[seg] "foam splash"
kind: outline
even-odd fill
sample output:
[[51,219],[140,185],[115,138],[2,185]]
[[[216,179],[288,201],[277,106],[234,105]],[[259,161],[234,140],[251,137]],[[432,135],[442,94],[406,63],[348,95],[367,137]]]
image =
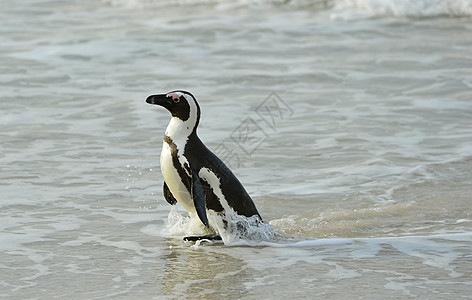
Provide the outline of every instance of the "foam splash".
[[[255,216],[249,218],[232,213],[226,218],[226,225],[218,214],[212,212],[208,212],[208,219],[213,228],[206,228],[201,222],[196,214],[190,213],[186,213],[182,214],[177,210],[176,206],[172,206],[168,216],[168,220],[166,228],[162,232],[164,236],[179,238],[180,239],[186,236],[198,236],[216,234],[220,235],[224,244],[228,246],[235,245],[256,245],[263,241],[278,241],[282,236],[273,230],[272,226],[266,222],[262,222]],[[200,242],[197,243],[197,247],[200,243]]]
[[263,241],[273,241],[281,236],[275,232],[269,223],[265,222],[261,222],[257,216],[247,217],[241,216],[233,213],[228,219],[229,223],[225,226],[222,222],[221,218],[217,216],[212,216],[217,220],[215,220],[218,227],[217,230],[226,245],[237,245],[241,243],[246,244],[256,244]]
[[365,16],[368,17],[392,16],[399,17],[434,17],[439,16],[472,17],[472,2],[468,0],[339,0],[335,2],[332,18],[337,19],[348,19]]
[[180,213],[175,205],[172,206],[170,211],[168,217],[167,225],[163,232],[165,236],[182,238],[185,236],[197,236],[204,235],[215,234],[215,231],[207,228],[203,225],[196,214],[190,214],[184,215]]

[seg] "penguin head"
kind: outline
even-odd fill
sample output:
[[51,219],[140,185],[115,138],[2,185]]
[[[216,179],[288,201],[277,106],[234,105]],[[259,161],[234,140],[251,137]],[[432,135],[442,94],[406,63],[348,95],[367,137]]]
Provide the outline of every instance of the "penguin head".
[[195,119],[196,126],[199,120],[200,114],[200,109],[198,104],[195,98],[191,93],[184,91],[177,90],[179,91],[174,91],[164,94],[150,95],[146,100],[147,104],[158,105],[165,107],[172,115],[172,117],[176,117],[185,122],[190,119]]

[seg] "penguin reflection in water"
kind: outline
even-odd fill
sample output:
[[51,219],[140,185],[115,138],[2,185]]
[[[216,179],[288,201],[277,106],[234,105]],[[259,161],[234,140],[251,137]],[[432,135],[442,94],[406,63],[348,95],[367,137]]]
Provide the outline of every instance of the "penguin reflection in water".
[[[195,241],[205,239],[221,240],[221,236],[219,234],[221,230],[238,230],[237,234],[242,235],[246,234],[249,226],[261,224],[262,219],[254,203],[240,182],[226,165],[204,145],[197,135],[197,129],[200,118],[200,108],[194,96],[187,91],[174,91],[166,94],[152,95],[147,98],[146,102],[153,105],[161,105],[173,115],[166,129],[160,160],[161,169],[164,180],[163,191],[166,201],[174,206],[178,201],[192,216],[196,214],[202,223],[215,234],[185,237],[184,240],[190,240]],[[208,218],[207,212],[217,218]]]

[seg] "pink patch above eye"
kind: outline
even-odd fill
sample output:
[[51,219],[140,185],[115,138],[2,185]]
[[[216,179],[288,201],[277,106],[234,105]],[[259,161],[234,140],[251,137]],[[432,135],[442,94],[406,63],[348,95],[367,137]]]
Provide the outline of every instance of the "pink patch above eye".
[[165,96],[167,97],[171,97],[173,101],[180,99],[180,96],[176,93],[170,93]]

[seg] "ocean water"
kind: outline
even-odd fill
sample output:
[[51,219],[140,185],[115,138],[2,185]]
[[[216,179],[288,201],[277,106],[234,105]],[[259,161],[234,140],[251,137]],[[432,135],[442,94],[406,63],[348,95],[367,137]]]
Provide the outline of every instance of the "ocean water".
[[[2,1],[0,12],[0,297],[9,299],[183,299],[280,299],[289,297],[299,299],[472,299],[472,1],[463,0],[390,0],[258,1],[48,0]],[[159,158],[163,134],[170,117],[166,110],[145,104],[148,95],[178,89],[190,90],[198,99],[203,112],[198,135],[231,167],[253,198],[260,212],[271,228],[259,229],[262,236],[272,229],[283,237],[248,240],[229,239],[222,243],[185,243],[180,238],[198,227],[179,205],[172,210],[163,197]]]

